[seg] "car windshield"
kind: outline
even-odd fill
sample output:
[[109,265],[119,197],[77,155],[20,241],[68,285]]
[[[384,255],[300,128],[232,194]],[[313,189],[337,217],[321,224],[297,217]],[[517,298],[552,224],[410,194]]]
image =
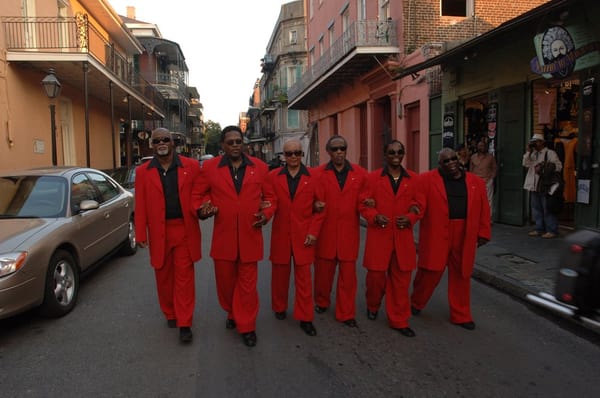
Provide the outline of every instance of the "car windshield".
[[0,177],[0,218],[47,218],[64,217],[66,212],[67,196],[67,182],[64,178],[52,176],[10,176],[6,177]]

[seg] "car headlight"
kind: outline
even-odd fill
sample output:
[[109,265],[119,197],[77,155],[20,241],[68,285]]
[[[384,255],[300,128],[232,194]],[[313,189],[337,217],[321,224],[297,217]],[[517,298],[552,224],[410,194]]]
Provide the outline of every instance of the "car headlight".
[[11,253],[4,253],[0,254],[0,278],[11,274],[15,272],[23,266],[25,262],[27,256],[27,252],[15,252]]

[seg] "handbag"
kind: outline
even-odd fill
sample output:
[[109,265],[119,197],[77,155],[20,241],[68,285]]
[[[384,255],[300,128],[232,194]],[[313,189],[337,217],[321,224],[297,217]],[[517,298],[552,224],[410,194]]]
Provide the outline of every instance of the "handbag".
[[548,211],[553,214],[558,214],[564,209],[564,179],[562,173],[556,170],[555,164],[547,161],[547,152],[546,150],[544,161],[540,166],[538,185],[538,192],[544,192],[546,197],[546,206]]

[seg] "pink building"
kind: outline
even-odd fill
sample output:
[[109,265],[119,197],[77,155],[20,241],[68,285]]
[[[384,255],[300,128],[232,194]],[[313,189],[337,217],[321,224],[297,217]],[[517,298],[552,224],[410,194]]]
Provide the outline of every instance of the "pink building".
[[318,142],[311,146],[319,149],[311,157],[321,164],[328,160],[324,147],[329,136],[336,134],[344,136],[349,143],[348,158],[369,169],[379,168],[383,161],[383,143],[391,139],[399,139],[407,146],[406,167],[420,172],[430,168],[430,158],[441,146],[441,70],[435,67],[397,80],[395,76],[404,69],[441,53],[456,43],[481,34],[518,15],[547,1],[543,0],[525,0],[509,3],[497,0],[304,0],[307,22],[308,65],[299,82],[288,90],[289,108],[308,110],[310,135]]

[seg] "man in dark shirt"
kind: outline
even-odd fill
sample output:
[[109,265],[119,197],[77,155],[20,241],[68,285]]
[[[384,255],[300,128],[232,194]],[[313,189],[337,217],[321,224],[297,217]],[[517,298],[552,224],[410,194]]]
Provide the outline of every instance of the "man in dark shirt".
[[443,275],[445,268],[448,267],[448,295],[450,310],[450,321],[468,330],[475,329],[470,306],[470,278],[473,270],[476,248],[488,242],[491,238],[490,211],[484,181],[480,178],[460,167],[456,152],[448,147],[439,152],[439,168],[422,174],[418,177],[417,192],[417,203],[422,215],[419,228],[418,269],[413,285],[411,301],[413,315],[418,315],[426,305]]
[[137,242],[140,247],[145,248],[149,246],[151,263],[155,270],[158,297],[161,309],[167,320],[168,327],[180,329],[180,340],[186,344],[192,341],[191,325],[195,302],[194,262],[201,259],[201,235],[196,211],[200,208],[200,198],[192,198],[192,190],[200,175],[199,163],[195,160],[178,156],[174,151],[174,142],[170,132],[163,127],[152,131],[151,140],[155,155],[151,160],[137,167],[135,183],[135,222]]
[[312,322],[314,317],[311,266],[314,260],[314,249],[326,212],[313,212],[313,203],[322,199],[321,189],[314,171],[309,169],[302,164],[303,151],[301,142],[296,138],[285,142],[283,148],[286,161],[286,166],[275,169],[269,175],[277,200],[277,206],[273,221],[270,250],[270,259],[272,263],[271,288],[272,308],[277,319],[282,320],[286,318],[292,257],[294,264],[294,279],[295,293],[293,317],[300,322],[301,329],[310,336],[315,336],[317,332]]

